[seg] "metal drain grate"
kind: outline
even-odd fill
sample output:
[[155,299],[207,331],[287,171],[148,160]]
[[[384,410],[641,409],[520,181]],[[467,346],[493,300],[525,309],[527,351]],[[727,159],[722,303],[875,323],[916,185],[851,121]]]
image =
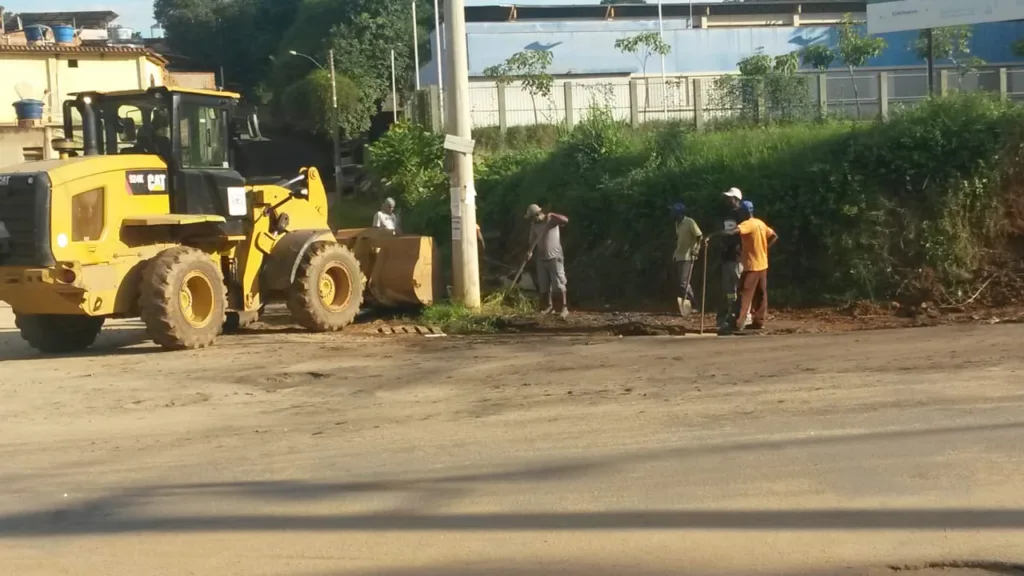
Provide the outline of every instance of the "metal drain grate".
[[435,337],[447,335],[439,329],[418,325],[409,325],[407,326],[390,326],[378,328],[378,333],[384,335],[410,335],[433,336]]

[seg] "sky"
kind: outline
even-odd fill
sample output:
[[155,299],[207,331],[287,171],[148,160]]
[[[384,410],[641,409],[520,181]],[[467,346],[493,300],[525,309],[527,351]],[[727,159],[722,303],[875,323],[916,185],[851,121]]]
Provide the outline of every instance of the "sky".
[[[154,25],[152,18],[152,0],[108,0],[104,1],[86,0],[0,0],[6,10],[14,12],[35,12],[112,10],[120,15],[119,24],[136,29],[146,36],[150,35],[150,27]],[[599,3],[599,0],[465,0],[467,5],[491,5],[513,3],[520,5],[565,5]],[[665,3],[685,3],[685,0],[665,0]]]
[[134,28],[145,36],[150,36],[150,27],[154,25],[152,17],[153,11],[152,0],[10,0],[0,0],[0,5],[4,6],[5,10],[12,12],[48,12],[71,11],[114,11],[121,16],[117,23],[123,26]]

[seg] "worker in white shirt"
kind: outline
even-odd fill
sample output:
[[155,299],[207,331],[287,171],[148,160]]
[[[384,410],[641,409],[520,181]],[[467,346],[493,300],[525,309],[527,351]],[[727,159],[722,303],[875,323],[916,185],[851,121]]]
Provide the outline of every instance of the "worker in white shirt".
[[393,198],[388,197],[385,201],[382,206],[380,211],[375,214],[373,220],[372,227],[386,229],[391,231],[396,235],[402,235],[401,229],[400,218],[395,212],[396,203]]

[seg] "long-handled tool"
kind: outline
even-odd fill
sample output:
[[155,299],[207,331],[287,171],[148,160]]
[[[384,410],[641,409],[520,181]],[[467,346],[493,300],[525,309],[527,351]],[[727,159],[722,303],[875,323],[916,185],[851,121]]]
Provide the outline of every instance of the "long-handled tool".
[[704,335],[705,325],[705,315],[706,295],[707,277],[708,255],[707,245],[704,246],[703,269],[702,286],[701,295],[700,328],[700,335]]
[[540,240],[540,236],[532,242],[532,243],[526,257],[520,266],[511,283],[511,286],[516,286],[528,263],[532,254]]
[[685,310],[684,305],[691,302],[690,295],[694,293],[691,287],[691,283],[695,265],[700,252],[700,247],[698,246],[695,254],[691,249],[691,256],[693,256],[693,260],[689,261],[689,266],[687,270],[687,275],[682,285],[686,287],[682,297],[677,297],[677,302],[679,307],[679,311],[682,316],[687,317],[688,313]]

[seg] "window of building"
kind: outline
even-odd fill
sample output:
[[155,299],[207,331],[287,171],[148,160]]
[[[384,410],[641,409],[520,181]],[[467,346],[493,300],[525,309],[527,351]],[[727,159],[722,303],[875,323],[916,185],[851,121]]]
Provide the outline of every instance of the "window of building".
[[44,151],[43,147],[26,147],[22,149],[23,161],[25,162],[40,161],[44,159]]
[[226,113],[224,109],[194,104],[182,104],[180,109],[181,113],[179,129],[181,142],[182,163],[184,168],[226,168],[228,160],[228,139],[225,129],[226,124],[224,120]]
[[76,59],[72,59],[68,60],[68,67],[74,69],[80,68],[79,67],[79,61]]

